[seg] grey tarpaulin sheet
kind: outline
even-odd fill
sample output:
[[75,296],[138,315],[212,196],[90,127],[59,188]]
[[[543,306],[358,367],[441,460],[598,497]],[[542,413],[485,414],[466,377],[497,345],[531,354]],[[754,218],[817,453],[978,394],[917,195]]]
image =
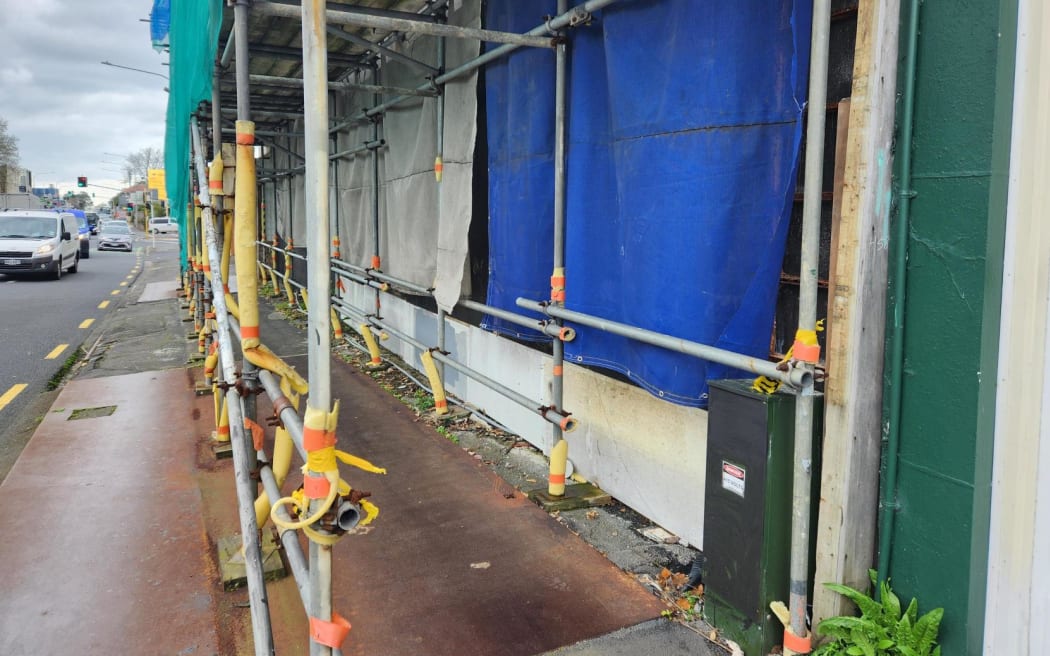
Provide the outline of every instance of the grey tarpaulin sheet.
[[[383,271],[426,287],[434,287],[438,303],[447,310],[454,306],[470,279],[464,277],[472,202],[472,164],[477,128],[476,72],[448,83],[445,87],[444,148],[444,170],[441,184],[435,182],[434,166],[437,149],[437,98],[413,98],[389,110],[382,123],[380,135],[387,143],[379,152],[380,200],[379,237]],[[374,250],[372,182],[372,156],[366,153],[339,160],[336,196],[340,199],[338,227],[344,260],[362,266],[370,266]],[[421,70],[397,61],[386,61],[379,73],[380,83],[400,87],[416,87],[424,80]],[[414,58],[432,64],[437,61],[437,39],[418,35],[392,47]],[[376,104],[370,92],[348,91],[338,93],[335,117],[347,117]],[[466,39],[446,39],[446,71],[473,58],[479,54],[478,41]],[[451,24],[480,27],[480,0],[469,0],[460,4],[448,19]],[[372,139],[372,125],[366,124],[353,127],[340,136],[338,150],[347,150]],[[354,81],[373,83],[369,73]]]

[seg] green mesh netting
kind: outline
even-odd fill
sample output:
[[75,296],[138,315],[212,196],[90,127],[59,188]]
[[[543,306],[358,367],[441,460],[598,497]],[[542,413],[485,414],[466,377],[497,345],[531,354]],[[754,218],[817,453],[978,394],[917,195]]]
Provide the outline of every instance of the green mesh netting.
[[222,16],[223,0],[171,0],[170,37],[170,83],[166,122],[165,149],[166,189],[170,201],[171,213],[178,220],[180,231],[180,261],[184,269],[187,264],[187,235],[190,163],[189,158],[190,143],[189,121],[200,102],[211,98],[212,77]]

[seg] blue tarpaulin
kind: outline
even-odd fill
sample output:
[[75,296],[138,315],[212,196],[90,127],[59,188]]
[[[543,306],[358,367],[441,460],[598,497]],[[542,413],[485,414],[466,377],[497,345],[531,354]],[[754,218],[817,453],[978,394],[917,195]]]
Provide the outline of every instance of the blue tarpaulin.
[[159,51],[166,49],[169,45],[170,13],[170,0],[154,0],[153,6],[150,15],[150,31],[151,41],[153,48]]
[[[768,355],[778,284],[796,180],[808,67],[811,9],[807,0],[740,0],[732,3],[689,0],[627,1],[598,12],[590,25],[574,28],[570,44],[567,176],[566,305],[570,309],[758,357]],[[490,260],[488,303],[516,311],[515,298],[548,299],[552,266],[553,178],[553,55],[547,51],[520,51],[486,70],[487,125],[489,146]],[[618,371],[656,395],[679,404],[706,407],[707,380],[731,375],[725,367],[576,325],[577,339],[566,344],[566,360]],[[485,23],[492,29],[523,31],[539,25],[556,3],[489,0]],[[488,316],[485,326],[523,339],[540,338]]]

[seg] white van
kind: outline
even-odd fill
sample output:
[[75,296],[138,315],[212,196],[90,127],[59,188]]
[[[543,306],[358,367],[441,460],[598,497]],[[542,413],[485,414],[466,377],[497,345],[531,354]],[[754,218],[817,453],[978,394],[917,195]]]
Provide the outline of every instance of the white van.
[[179,229],[177,221],[173,217],[163,216],[163,217],[150,218],[148,225],[148,232],[155,234],[158,233],[164,233],[166,234],[170,232],[178,233]]
[[61,214],[45,211],[19,210],[0,211],[0,273],[45,273],[59,280],[64,270],[74,273],[78,272],[79,258],[78,225],[75,216],[67,213]]

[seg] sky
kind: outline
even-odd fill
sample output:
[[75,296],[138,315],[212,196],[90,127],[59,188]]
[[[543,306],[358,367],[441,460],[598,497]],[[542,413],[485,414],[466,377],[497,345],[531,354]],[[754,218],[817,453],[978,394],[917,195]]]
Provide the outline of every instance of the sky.
[[103,187],[121,188],[127,182],[121,170],[127,154],[148,147],[163,149],[168,82],[158,76],[102,65],[103,60],[168,76],[167,53],[158,53],[151,46],[148,18],[152,7],[152,0],[0,0],[0,116],[8,122],[8,133],[18,139],[20,165],[33,172],[33,186],[57,185],[61,192],[76,190],[76,177],[88,176],[89,191],[100,203],[117,192]]

